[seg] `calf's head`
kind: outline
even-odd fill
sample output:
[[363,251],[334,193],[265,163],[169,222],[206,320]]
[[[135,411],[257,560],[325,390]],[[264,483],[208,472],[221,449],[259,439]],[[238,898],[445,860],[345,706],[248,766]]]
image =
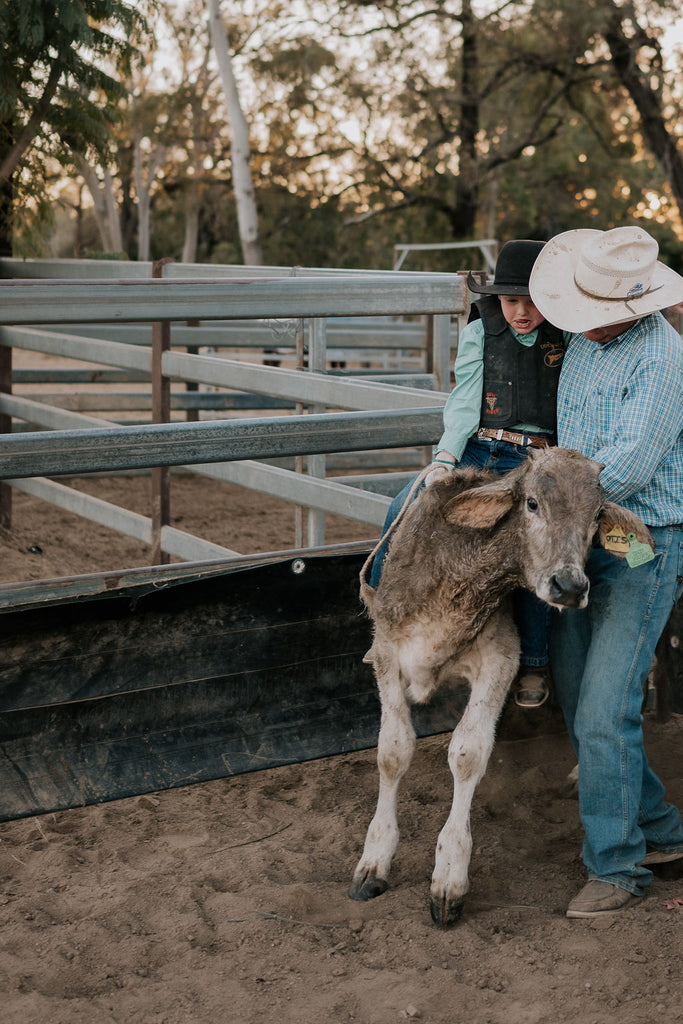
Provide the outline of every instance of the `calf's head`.
[[515,547],[521,578],[525,586],[551,606],[584,608],[587,604],[589,584],[583,568],[593,541],[604,545],[606,536],[618,526],[624,535],[635,534],[638,541],[654,547],[649,531],[637,516],[606,499],[598,478],[603,466],[572,450],[550,448],[532,451],[523,465],[490,483],[461,492],[444,506],[443,513],[448,523],[483,530],[492,530],[500,526],[501,541]]

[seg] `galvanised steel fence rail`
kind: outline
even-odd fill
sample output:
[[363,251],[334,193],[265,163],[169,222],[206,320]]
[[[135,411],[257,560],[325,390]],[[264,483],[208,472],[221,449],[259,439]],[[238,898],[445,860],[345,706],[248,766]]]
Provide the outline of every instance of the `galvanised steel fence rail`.
[[[149,267],[112,263],[106,269],[122,276],[106,278],[101,261],[94,261],[98,274],[90,279],[45,278],[45,263],[30,264],[31,277],[0,279],[0,417],[4,431],[0,479],[151,544],[158,562],[171,554],[190,560],[236,554],[169,527],[167,514],[154,521],[89,497],[48,478],[153,467],[162,510],[166,504],[170,466],[190,466],[206,475],[243,484],[309,508],[308,544],[324,544],[324,513],[333,512],[379,527],[388,503],[372,474],[360,474],[345,484],[325,477],[325,455],[431,445],[440,435],[444,392],[326,372],[328,342],[335,316],[345,318],[340,329],[359,338],[349,317],[362,317],[372,348],[383,331],[395,329],[384,322],[373,337],[370,317],[426,317],[433,368],[448,381],[456,336],[453,319],[464,315],[466,298],[461,275],[303,271],[285,277],[279,268],[241,268],[233,277],[223,269],[215,276],[180,276],[172,263],[151,268],[167,277],[143,278]],[[12,394],[11,351],[22,348],[84,361],[152,381],[154,423],[128,426]],[[307,371],[255,364],[198,352],[196,338],[219,325],[290,320],[307,325]],[[181,423],[170,422],[172,381],[247,393],[272,402],[292,404],[294,414]],[[308,458],[307,476],[259,461],[285,457]],[[14,419],[43,429],[10,434]],[[0,261],[0,274],[21,272],[16,261]],[[112,340],[111,331],[129,331],[124,340]],[[144,342],[134,333],[142,329],[148,333]],[[192,351],[174,351],[178,343]]]

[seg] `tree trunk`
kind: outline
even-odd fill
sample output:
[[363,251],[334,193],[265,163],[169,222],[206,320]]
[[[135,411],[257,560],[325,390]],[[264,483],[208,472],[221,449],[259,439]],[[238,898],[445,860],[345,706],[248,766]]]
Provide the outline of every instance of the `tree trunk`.
[[104,169],[102,181],[98,176],[97,172],[81,154],[73,153],[74,162],[92,198],[94,218],[98,229],[103,252],[108,253],[121,253],[123,249],[121,228],[115,194],[115,190],[111,172],[108,168]]
[[661,97],[652,88],[639,68],[636,58],[642,41],[640,35],[629,39],[624,31],[621,13],[616,10],[604,34],[612,59],[614,69],[622,84],[629,94],[640,115],[642,131],[655,158],[659,161],[670,184],[680,214],[683,218],[683,158],[677,148],[675,136],[669,131],[662,109]]
[[53,63],[46,83],[25,125],[12,138],[12,146],[0,153],[0,182],[10,179],[16,170],[25,154],[40,131],[43,120],[47,114],[56,92],[63,72],[64,65],[61,52],[59,58]]
[[[0,180],[0,257],[11,257],[13,252],[13,212],[14,188],[13,173]],[[0,164],[11,150],[14,142],[14,120],[11,116],[0,121]]]
[[134,176],[138,205],[138,248],[137,259],[141,262],[149,261],[150,247],[150,175],[145,182],[142,164],[143,160],[139,138],[136,138],[134,149]]
[[0,257],[11,257],[13,253],[13,179],[11,177],[0,182]]
[[104,194],[111,240],[111,252],[122,253],[124,250],[120,218],[116,200],[114,183],[110,168],[105,168],[103,174],[103,190]]
[[182,263],[196,263],[199,228],[199,205],[195,202],[189,202],[185,210],[185,228],[182,258]]
[[476,143],[479,123],[477,27],[470,0],[463,0],[461,17],[462,31],[462,55],[460,137],[459,158],[459,170],[456,186],[456,201],[450,216],[452,233],[455,239],[469,239],[475,237],[476,219],[479,205],[478,164]]
[[263,257],[259,234],[258,216],[250,168],[250,155],[247,123],[242,110],[233,73],[227,36],[220,12],[218,0],[207,0],[211,41],[219,67],[232,135],[231,151],[233,176],[238,225],[244,263],[250,265],[262,265]]

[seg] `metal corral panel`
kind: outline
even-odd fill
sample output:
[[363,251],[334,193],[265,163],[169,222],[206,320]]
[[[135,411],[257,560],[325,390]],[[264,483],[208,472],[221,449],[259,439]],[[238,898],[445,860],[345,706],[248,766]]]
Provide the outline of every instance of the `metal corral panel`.
[[[227,567],[225,563],[177,566],[45,583],[2,588],[0,659],[0,820],[73,807],[375,746],[379,726],[379,706],[372,670],[361,660],[370,643],[370,627],[358,599],[358,576],[366,551],[332,555],[302,553],[264,564]],[[465,691],[456,691],[415,714],[419,736],[452,729],[464,707]]]
[[[370,643],[370,626],[358,599],[358,574],[368,552],[363,544],[246,557],[229,563],[213,561],[0,586],[0,820],[8,820],[374,747],[379,729],[379,704],[372,669],[361,660]],[[419,737],[452,730],[467,704],[464,687],[442,692],[427,707],[413,708],[413,720]],[[499,736],[514,738],[564,730],[554,698],[532,715],[508,703],[499,724]],[[683,712],[680,657],[669,669],[669,711]],[[677,637],[683,614],[676,608],[671,624]]]

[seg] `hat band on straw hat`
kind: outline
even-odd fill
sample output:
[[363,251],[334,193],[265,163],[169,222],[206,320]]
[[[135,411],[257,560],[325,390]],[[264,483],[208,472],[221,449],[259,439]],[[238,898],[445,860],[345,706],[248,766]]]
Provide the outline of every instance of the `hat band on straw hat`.
[[593,298],[603,302],[624,302],[628,311],[637,316],[637,311],[630,307],[629,302],[643,298],[660,290],[664,286],[651,287],[644,289],[642,284],[637,284],[630,288],[626,295],[622,296],[606,296],[589,290],[580,284],[575,273],[574,278],[574,284],[579,291],[590,298]]

